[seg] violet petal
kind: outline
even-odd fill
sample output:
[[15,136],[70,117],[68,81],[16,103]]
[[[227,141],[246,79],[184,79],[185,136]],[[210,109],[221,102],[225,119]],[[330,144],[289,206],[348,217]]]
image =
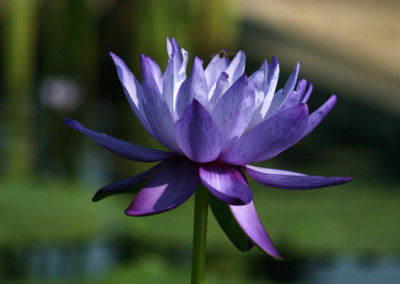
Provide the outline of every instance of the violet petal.
[[302,134],[306,126],[308,117],[308,110],[307,105],[304,104],[298,105],[278,113],[251,129],[238,140],[235,145],[220,157],[219,160],[226,163],[236,165],[246,165],[254,162],[263,161],[274,157],[291,146],[296,142],[298,137]]
[[170,111],[173,116],[175,111],[174,107],[176,103],[176,99],[178,90],[182,83],[186,78],[186,68],[188,56],[187,52],[179,47],[179,45],[176,40],[172,37],[171,41],[167,37],[167,46],[169,54],[169,59],[167,67],[165,72],[163,75],[163,89],[162,93],[163,97],[167,104],[170,110]]
[[109,196],[117,194],[126,193],[136,193],[157,174],[163,167],[166,162],[161,162],[163,163],[158,164],[150,169],[140,174],[124,179],[114,182],[103,187],[97,191],[92,200],[94,201],[98,201]]
[[225,71],[229,64],[229,58],[222,56],[222,57],[218,54],[216,55],[215,55],[207,66],[205,70],[205,75],[208,87],[208,88],[212,89],[211,88],[216,82],[222,72]]
[[226,146],[226,141],[232,138],[239,138],[246,128],[252,117],[254,108],[255,98],[254,87],[248,84],[247,75],[243,75],[231,86],[218,102],[213,110],[212,115],[213,119],[220,129],[222,136],[222,144]]
[[246,57],[244,52],[240,51],[239,51],[230,63],[228,67],[225,71],[229,76],[229,80],[230,84],[232,84],[240,77],[244,74]]
[[222,72],[217,80],[215,84],[215,88],[214,88],[209,100],[209,106],[208,108],[211,113],[213,109],[220,99],[225,93],[229,88],[230,84],[228,78],[230,77],[224,72]]
[[306,127],[303,132],[297,140],[298,141],[305,137],[306,136],[317,127],[322,120],[326,117],[328,113],[332,110],[336,103],[337,99],[336,95],[332,95],[327,101],[316,110],[312,113],[309,116],[308,122]]
[[101,146],[105,148],[118,155],[131,160],[145,162],[153,162],[162,160],[170,158],[176,156],[176,153],[157,150],[152,149],[112,137],[105,134],[88,129],[78,122],[69,118],[65,118],[64,123],[70,127],[88,136]]
[[248,187],[243,174],[240,170],[225,165],[219,164],[201,164],[199,170],[200,178],[202,182],[209,190],[213,195],[224,203],[237,205],[249,203],[252,199],[252,192]]
[[299,62],[298,62],[295,68],[292,72],[285,84],[282,93],[277,92],[273,97],[267,112],[265,116],[267,118],[275,114],[281,107],[285,102],[294,89],[297,79],[299,71],[300,66]]
[[270,255],[276,258],[280,259],[282,258],[277,250],[274,246],[269,236],[263,226],[259,218],[255,207],[253,201],[248,204],[244,205],[229,205],[233,215],[241,228],[252,241],[255,244],[261,249]]
[[244,169],[255,181],[261,184],[268,186],[285,189],[312,189],[316,188],[336,185],[344,183],[350,181],[352,177],[332,177],[312,176],[306,175],[299,173],[281,170],[257,167],[248,165]]
[[179,119],[182,114],[183,110],[195,99],[199,101],[207,109],[208,101],[208,89],[204,71],[202,65],[202,61],[197,57],[195,57],[190,75],[188,79],[182,83],[177,95],[176,108],[176,117]]
[[180,149],[176,142],[174,134],[174,121],[167,104],[164,99],[163,99],[155,81],[149,57],[142,55],[141,58],[141,62],[143,77],[143,89],[144,95],[143,100],[145,113],[150,125],[157,137],[159,142],[163,144],[167,147],[175,151],[181,153]]
[[139,82],[129,69],[121,58],[114,54],[115,53],[109,52],[116,66],[117,71],[119,79],[123,87],[124,92],[132,109],[139,120],[148,133],[155,138],[156,137],[150,125],[144,112],[142,99],[143,93],[141,84]]
[[194,163],[186,159],[172,159],[167,162],[163,168],[135,197],[130,205],[125,211],[126,215],[137,216],[143,216],[156,214],[173,209],[187,200],[195,191],[200,184],[200,180],[198,174],[198,166]]
[[184,110],[180,119],[176,122],[175,129],[176,141],[182,150],[188,158],[196,162],[205,163],[213,161],[219,156],[221,149],[221,134],[219,129],[208,112],[195,98],[192,103]]

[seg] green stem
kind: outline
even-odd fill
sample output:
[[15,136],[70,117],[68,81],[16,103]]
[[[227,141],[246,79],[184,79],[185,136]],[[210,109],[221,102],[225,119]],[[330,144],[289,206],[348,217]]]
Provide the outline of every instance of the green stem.
[[195,194],[195,205],[194,222],[193,245],[192,273],[191,284],[204,284],[205,274],[206,247],[207,228],[208,206],[208,190],[201,186],[197,190]]

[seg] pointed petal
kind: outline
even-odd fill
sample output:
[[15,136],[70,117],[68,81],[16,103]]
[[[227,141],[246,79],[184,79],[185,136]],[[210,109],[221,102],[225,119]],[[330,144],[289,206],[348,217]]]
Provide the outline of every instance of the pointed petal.
[[319,124],[327,115],[333,108],[336,104],[337,98],[334,94],[328,100],[310,115],[308,120],[307,125],[303,132],[296,141],[300,141],[302,139],[315,129]]
[[245,58],[245,53],[241,51],[239,51],[231,62],[228,67],[225,71],[229,76],[229,80],[230,84],[232,84],[240,77],[244,74],[246,57]]
[[216,82],[215,87],[210,98],[209,103],[209,111],[211,112],[220,99],[225,93],[228,89],[230,85],[228,78],[230,77],[224,72],[222,72]]
[[168,106],[172,115],[175,111],[174,107],[176,102],[176,98],[179,88],[184,80],[186,79],[186,67],[188,55],[186,51],[180,49],[179,45],[175,38],[172,37],[172,41],[171,43],[167,37],[167,47],[169,54],[169,58],[167,67],[165,72],[163,75],[163,84],[162,95]]
[[268,186],[286,189],[311,189],[341,184],[350,181],[352,177],[333,177],[311,176],[306,175],[299,173],[287,171],[266,168],[262,168],[248,165],[244,169],[254,180],[261,184]]
[[306,126],[308,117],[308,107],[304,105],[298,105],[278,113],[254,127],[241,137],[231,149],[224,154],[222,156],[219,160],[226,163],[236,165],[246,165],[253,162],[263,161],[272,158],[291,146],[296,142],[298,137],[302,134]]
[[70,127],[88,136],[101,146],[105,148],[118,155],[131,160],[145,162],[153,162],[162,160],[170,158],[176,156],[176,153],[161,151],[148,148],[124,141],[107,135],[103,133],[97,132],[86,128],[78,122],[69,118],[65,118],[63,122]]
[[274,246],[269,236],[265,230],[259,218],[257,213],[253,201],[248,204],[244,205],[229,205],[233,215],[241,228],[252,241],[261,249],[270,255],[276,258],[280,259],[282,258],[277,250]]
[[267,118],[275,114],[285,102],[287,99],[289,95],[294,89],[297,79],[299,71],[300,65],[298,61],[296,68],[294,69],[286,82],[284,87],[282,93],[277,92],[273,97],[271,103],[265,116]]
[[255,72],[250,79],[256,82],[256,94],[255,107],[252,118],[245,132],[246,132],[263,121],[266,114],[269,108],[274,95],[278,79],[279,73],[279,63],[276,57],[273,57],[271,62],[269,65],[265,60],[264,62],[258,71]]
[[292,72],[285,84],[283,92],[284,97],[285,97],[293,91],[296,84],[297,79],[300,67],[300,63],[298,61],[297,64],[295,68]]
[[225,71],[229,64],[229,58],[216,54],[212,59],[208,65],[205,70],[205,75],[208,87],[209,88],[211,88],[219,77],[221,73],[221,72]]
[[239,250],[244,252],[249,250],[254,247],[254,244],[249,240],[247,236],[239,226],[233,216],[228,204],[222,202],[216,198],[214,196],[210,195],[209,203],[212,211],[217,221],[222,229],[230,240]]
[[279,111],[281,111],[285,109],[287,109],[294,106],[298,104],[300,104],[301,99],[302,99],[306,89],[307,83],[307,81],[303,79],[301,79],[300,81],[299,79],[296,89],[296,91],[292,91],[288,96],[283,105],[280,107]]
[[301,101],[301,103],[306,103],[311,95],[313,88],[312,82],[311,84],[309,81],[308,86],[308,87],[306,92],[303,97]]
[[117,194],[126,193],[136,193],[157,174],[163,167],[166,162],[161,162],[163,163],[158,164],[150,169],[140,174],[121,180],[114,182],[103,187],[97,191],[92,200],[94,201],[98,201],[109,196]]
[[208,112],[195,98],[192,103],[184,110],[180,119],[176,122],[175,129],[176,140],[180,147],[187,157],[196,162],[203,163],[214,161],[219,156],[221,148],[221,134],[217,126]]
[[253,85],[249,83],[245,74],[234,83],[222,97],[213,110],[212,115],[213,119],[221,131],[222,137],[222,145],[229,147],[226,142],[227,141],[232,138],[236,138],[240,137],[250,121],[253,113],[255,100],[255,94]]
[[150,125],[144,112],[142,98],[143,94],[142,87],[138,81],[126,65],[123,60],[113,53],[111,51],[110,54],[116,66],[117,71],[119,79],[123,87],[124,92],[134,113],[148,133],[155,138],[155,135]]
[[143,89],[144,95],[143,99],[144,110],[149,123],[157,137],[158,141],[167,147],[177,152],[181,152],[179,147],[176,142],[174,134],[174,121],[170,111],[164,99],[163,99],[155,81],[150,58],[143,55],[141,57],[141,62],[143,78]]
[[249,77],[249,81],[252,82],[253,82],[255,89],[263,91],[263,85],[265,81],[265,78],[267,74],[268,70],[268,65],[266,60],[264,60],[260,68],[256,71]]
[[194,99],[198,100],[206,109],[208,105],[208,90],[204,71],[202,65],[202,61],[197,57],[195,57],[190,75],[188,79],[184,81],[178,92],[176,106],[176,117],[179,119],[183,111],[192,101]]
[[127,215],[138,216],[152,215],[173,209],[188,199],[195,191],[200,184],[200,180],[198,174],[198,166],[194,163],[186,159],[170,159],[165,165],[161,171],[137,194],[132,202],[125,212]]
[[268,72],[265,74],[267,75],[264,81],[263,88],[263,89],[265,93],[265,97],[272,96],[275,92],[279,76],[280,70],[279,63],[277,57],[273,56],[272,58],[272,62],[268,64]]
[[227,166],[220,164],[201,164],[199,172],[202,183],[205,185],[214,196],[223,202],[229,204],[234,204],[236,205],[249,203],[252,199],[252,192],[248,187],[243,174],[240,170]]

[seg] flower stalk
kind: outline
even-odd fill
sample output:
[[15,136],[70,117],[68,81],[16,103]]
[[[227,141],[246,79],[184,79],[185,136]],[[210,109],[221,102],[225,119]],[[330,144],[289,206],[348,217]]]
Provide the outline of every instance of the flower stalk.
[[207,228],[208,208],[209,200],[208,191],[202,186],[200,186],[195,194],[194,224],[193,239],[192,271],[191,282],[193,284],[205,284],[205,274],[206,252]]

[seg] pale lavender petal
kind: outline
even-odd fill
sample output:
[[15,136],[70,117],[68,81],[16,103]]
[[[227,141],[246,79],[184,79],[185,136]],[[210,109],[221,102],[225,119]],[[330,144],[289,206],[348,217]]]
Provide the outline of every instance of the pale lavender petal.
[[[272,58],[272,62],[267,65],[265,60],[258,73],[261,70],[263,74],[263,80],[260,89],[259,93],[262,93],[262,98],[257,98],[260,97],[258,93],[256,87],[256,101],[255,108],[252,119],[251,119],[247,128],[246,132],[264,120],[269,109],[275,92],[276,86],[278,82],[279,72],[279,64],[278,59],[274,56]],[[279,92],[275,95],[278,96]]]
[[[179,88],[182,83],[186,78],[186,68],[187,60],[188,56],[186,51],[180,49],[179,45],[176,40],[172,36],[171,43],[167,37],[167,46],[169,54],[169,59],[167,67],[165,72],[163,75],[163,84],[162,95],[168,106],[172,115],[175,111],[174,107],[176,103],[176,98]],[[184,56],[182,58],[182,52]]]
[[307,125],[303,132],[298,138],[296,142],[302,139],[306,136],[317,127],[322,120],[326,117],[328,113],[332,110],[336,103],[337,99],[336,95],[332,95],[327,101],[316,110],[312,113],[309,116],[308,120]]
[[272,158],[291,146],[296,142],[298,137],[302,134],[306,126],[308,118],[308,110],[307,105],[301,104],[277,113],[277,114],[264,121],[250,130],[240,138],[232,148],[219,158],[219,161],[230,164],[237,165],[246,165],[253,162],[263,161]]
[[222,136],[222,145],[226,146],[225,142],[232,138],[238,138],[246,128],[252,116],[254,108],[255,98],[254,88],[253,84],[249,84],[247,77],[243,75],[231,86],[218,102],[213,110],[212,115],[213,119],[220,129]]
[[264,81],[263,88],[266,97],[271,96],[275,93],[275,91],[277,84],[279,76],[280,71],[279,64],[277,57],[273,56],[272,58],[272,62],[268,64],[268,72],[266,72],[266,77]]
[[288,96],[287,98],[280,108],[279,111],[292,107],[295,105],[299,104],[303,97],[306,89],[307,83],[307,81],[303,79],[300,79],[298,83],[296,89],[296,91],[292,91]]
[[167,49],[169,57],[173,57],[179,62],[177,62],[179,65],[182,64],[182,60],[181,49],[177,41],[174,37],[171,37],[171,41],[167,36]]
[[163,167],[167,162],[163,162],[158,164],[150,169],[140,174],[124,179],[114,182],[103,187],[97,191],[92,200],[94,201],[98,201],[106,197],[117,194],[126,193],[136,193],[158,173]]
[[261,184],[268,186],[286,189],[311,189],[341,184],[350,181],[352,177],[334,177],[312,176],[306,175],[299,173],[275,169],[263,168],[247,165],[244,169],[255,181]]
[[125,212],[127,215],[136,216],[141,216],[157,214],[174,208],[186,201],[196,190],[200,183],[198,172],[198,166],[194,163],[185,159],[178,159],[174,160],[169,160],[160,172],[137,194],[132,202]]
[[292,72],[285,84],[285,85],[281,94],[278,92],[273,96],[272,101],[269,107],[265,117],[267,118],[275,114],[278,110],[285,102],[288,97],[288,96],[294,89],[297,79],[300,66],[299,62],[298,62],[296,67]]
[[240,170],[225,165],[219,164],[201,164],[199,172],[202,183],[206,186],[213,195],[224,203],[236,205],[242,204],[248,204],[252,199],[252,192],[248,187],[243,174]]
[[181,153],[180,149],[176,142],[174,134],[174,121],[167,104],[164,99],[163,99],[155,81],[149,58],[143,55],[141,57],[141,62],[143,78],[143,90],[144,94],[143,99],[144,110],[149,123],[157,137],[158,141],[174,151]]
[[195,99],[201,103],[206,109],[208,105],[208,89],[204,71],[202,65],[202,61],[197,57],[195,57],[190,75],[188,79],[182,83],[177,95],[176,108],[176,117],[179,119],[182,114],[183,110]]
[[153,75],[153,77],[157,85],[158,89],[161,93],[162,90],[163,82],[162,74],[159,66],[156,61],[149,57],[147,57],[148,63],[149,66]]
[[230,205],[231,211],[239,225],[249,238],[261,249],[270,255],[281,260],[281,256],[273,244],[262,223],[257,214],[253,201],[248,204],[244,205]]
[[78,122],[69,118],[65,118],[63,122],[70,127],[88,136],[101,146],[105,148],[118,155],[131,160],[145,162],[153,162],[162,160],[170,158],[176,156],[175,153],[156,150],[148,148],[124,141],[107,135],[103,133],[97,132],[86,128]]
[[229,58],[216,54],[213,58],[208,65],[205,70],[205,75],[208,87],[209,88],[210,88],[215,84],[221,73],[221,72],[225,71],[229,64]]
[[301,101],[301,103],[306,103],[311,95],[313,88],[312,82],[311,84],[309,81],[308,86],[308,87],[306,92],[303,97]]
[[134,113],[148,133],[154,137],[156,137],[150,125],[144,112],[142,99],[143,93],[141,85],[126,65],[123,60],[113,53],[111,51],[110,54],[116,66],[117,71],[119,79],[122,84],[124,92]]
[[221,134],[219,129],[208,112],[195,98],[192,103],[184,110],[180,119],[176,122],[175,131],[176,140],[180,147],[187,157],[196,162],[203,163],[214,161],[219,156],[221,149]]
[[225,71],[229,76],[229,82],[232,84],[240,77],[244,74],[246,57],[245,58],[245,53],[241,51],[239,51],[231,62],[228,67]]
[[222,72],[216,82],[216,84],[209,101],[209,110],[212,111],[215,106],[228,89],[230,85],[228,78],[229,78],[228,74],[227,74],[224,72]]
[[284,88],[283,95],[286,96],[293,91],[296,84],[297,79],[300,67],[300,63],[298,61],[297,64],[295,68],[292,72],[285,84]]
[[264,60],[260,68],[252,74],[249,78],[249,82],[252,82],[254,86],[256,95],[255,100],[255,108],[258,108],[262,103],[264,99],[265,95],[264,89],[263,88],[263,84],[264,86],[266,80],[265,79],[267,75],[268,71],[268,65],[266,61],[267,60]]

